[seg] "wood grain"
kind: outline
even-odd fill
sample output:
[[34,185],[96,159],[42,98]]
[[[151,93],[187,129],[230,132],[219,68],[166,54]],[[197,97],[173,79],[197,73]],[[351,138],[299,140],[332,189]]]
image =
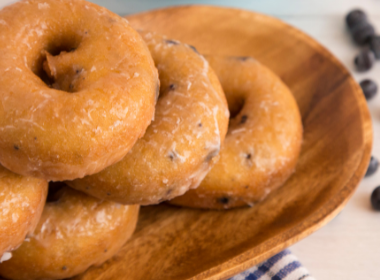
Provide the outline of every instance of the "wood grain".
[[155,31],[196,46],[201,53],[226,55],[253,56],[277,73],[293,91],[301,111],[304,128],[304,143],[296,172],[284,186],[262,203],[252,208],[239,209],[222,212],[185,209],[163,204],[142,209],[136,232],[132,238],[115,257],[100,267],[91,269],[75,279],[140,279],[186,280],[191,279],[226,279],[262,261],[310,234],[331,220],[348,201],[365,172],[370,156],[372,144],[372,127],[365,99],[359,87],[339,61],[310,37],[274,18],[241,10],[203,6],[183,6],[134,15],[128,18],[135,27]]

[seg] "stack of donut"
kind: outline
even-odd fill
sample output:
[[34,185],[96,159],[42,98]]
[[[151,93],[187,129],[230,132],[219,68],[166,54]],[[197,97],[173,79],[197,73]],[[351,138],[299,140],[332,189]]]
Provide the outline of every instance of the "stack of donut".
[[93,265],[100,265],[116,254],[133,233],[136,226],[140,205],[152,205],[165,201],[179,206],[209,209],[226,209],[253,205],[284,184],[294,171],[300,151],[302,139],[302,126],[298,107],[289,89],[270,71],[252,58],[203,56],[193,47],[147,31],[135,31],[126,20],[100,7],[82,0],[29,0],[16,3],[0,11],[0,261],[0,275],[8,279],[65,279],[81,273]]

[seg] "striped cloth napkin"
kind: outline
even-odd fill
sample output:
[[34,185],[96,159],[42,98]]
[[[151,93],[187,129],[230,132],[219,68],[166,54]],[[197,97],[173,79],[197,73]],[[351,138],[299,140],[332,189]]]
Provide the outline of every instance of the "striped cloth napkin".
[[286,250],[272,257],[266,261],[245,271],[242,273],[229,279],[230,280],[315,280],[292,253],[288,250]]

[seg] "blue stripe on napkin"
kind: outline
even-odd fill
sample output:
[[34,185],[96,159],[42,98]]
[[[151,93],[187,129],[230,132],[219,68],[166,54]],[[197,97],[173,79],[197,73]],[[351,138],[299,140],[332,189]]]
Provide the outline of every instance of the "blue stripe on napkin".
[[311,277],[309,273],[289,250],[286,250],[272,257],[266,261],[258,265],[251,268],[244,272],[229,279],[230,280],[316,280]]

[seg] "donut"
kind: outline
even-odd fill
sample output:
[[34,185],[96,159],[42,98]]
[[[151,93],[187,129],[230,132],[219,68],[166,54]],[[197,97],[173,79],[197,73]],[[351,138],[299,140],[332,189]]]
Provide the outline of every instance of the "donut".
[[0,262],[5,261],[13,255],[9,252],[19,247],[27,235],[34,231],[41,216],[42,211],[45,204],[48,184],[46,180],[18,175],[0,166]]
[[141,35],[147,44],[159,73],[161,87],[154,120],[147,130],[145,134],[135,145],[123,160],[97,174],[85,177],[68,183],[71,187],[99,198],[103,198],[125,204],[136,204],[143,205],[156,204],[183,194],[189,189],[196,188],[217,160],[221,144],[227,131],[229,116],[227,103],[219,81],[205,59],[192,47],[173,40],[169,40],[157,34],[142,31]]
[[135,228],[138,216],[139,206],[125,206],[112,202],[97,199],[67,187],[68,186],[49,188],[49,199],[43,211],[42,216],[35,231],[22,244],[18,249],[14,251],[11,259],[0,264],[0,275],[8,279],[65,279],[83,272],[92,265],[100,265],[114,255],[131,236]]
[[22,175],[41,178],[51,181],[71,180],[96,173],[122,159],[136,142],[144,133],[154,114],[155,98],[159,80],[149,51],[138,33],[132,29],[126,20],[98,6],[82,0],[31,0],[19,2],[0,10],[0,163],[9,170]]
[[211,66],[215,71],[224,89],[231,114],[230,122],[226,138],[220,153],[220,159],[208,174],[197,189],[191,190],[184,195],[171,200],[170,203],[177,205],[197,208],[216,209],[223,209],[246,206],[252,206],[265,198],[268,194],[281,186],[294,171],[301,149],[303,129],[299,110],[296,102],[292,94],[285,84],[273,73],[254,59],[247,57],[240,58],[232,57],[206,56]]

